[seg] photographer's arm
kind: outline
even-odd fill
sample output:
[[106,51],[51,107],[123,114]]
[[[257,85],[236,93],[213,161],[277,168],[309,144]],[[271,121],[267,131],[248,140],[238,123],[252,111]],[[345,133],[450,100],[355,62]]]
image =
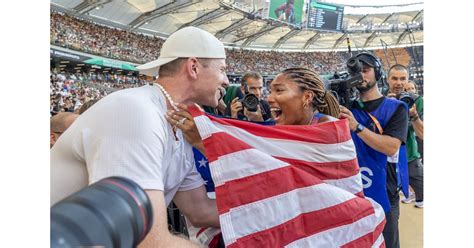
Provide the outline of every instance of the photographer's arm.
[[423,122],[420,115],[417,110],[417,106],[415,103],[410,110],[409,113],[411,123],[417,137],[418,137],[421,139],[423,139],[423,133],[424,127]]
[[243,106],[241,102],[239,102],[239,98],[237,97],[232,100],[230,108],[231,108],[231,117],[235,119],[239,118],[238,117],[238,112],[243,110]]
[[416,120],[412,120],[411,122],[414,129],[415,133],[418,138],[423,139],[423,133],[424,127],[423,122],[420,118],[416,118]]
[[386,135],[381,135],[374,132],[366,128],[364,128],[360,133],[359,131],[358,135],[364,142],[365,143],[372,148],[388,156],[392,156],[396,154],[400,148],[401,142],[399,139]]
[[145,190],[152,204],[153,210],[153,223],[152,227],[150,231],[143,241],[139,244],[138,248],[180,247],[199,247],[198,245],[190,241],[176,236],[171,234],[168,229],[167,216],[167,209],[165,205],[164,195],[162,191],[156,190]]
[[[392,136],[378,134],[366,128],[357,134],[367,145],[376,150],[388,156],[392,156],[397,153],[399,149],[401,144],[401,140],[397,138],[391,137]],[[357,121],[350,110],[346,108],[341,106],[340,109],[340,118],[344,118],[349,120],[349,126],[352,132],[354,131],[359,123]]]

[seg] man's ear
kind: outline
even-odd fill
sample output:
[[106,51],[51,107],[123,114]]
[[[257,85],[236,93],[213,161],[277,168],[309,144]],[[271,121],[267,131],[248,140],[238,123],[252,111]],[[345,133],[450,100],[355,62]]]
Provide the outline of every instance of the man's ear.
[[193,79],[197,79],[197,76],[200,71],[199,71],[197,58],[191,57],[193,58],[188,58],[188,59],[185,64],[185,66],[186,74]]
[[55,134],[51,131],[50,132],[50,146],[54,145],[55,141],[56,143],[56,138]]

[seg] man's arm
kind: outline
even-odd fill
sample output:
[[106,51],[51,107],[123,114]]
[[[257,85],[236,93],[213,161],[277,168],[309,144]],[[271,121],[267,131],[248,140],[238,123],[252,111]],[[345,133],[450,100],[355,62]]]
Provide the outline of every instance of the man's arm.
[[377,134],[370,130],[366,128],[364,128],[360,133],[359,131],[358,135],[364,142],[365,143],[372,148],[388,156],[392,156],[396,154],[400,148],[401,142],[399,139],[386,135]]
[[421,118],[415,116],[415,119],[414,117],[412,121],[411,119],[412,126],[415,132],[416,136],[420,138],[421,139],[423,139],[424,128],[423,121],[422,122]]
[[[367,145],[376,150],[388,156],[394,156],[398,151],[402,142],[399,138],[392,137],[388,135],[378,134],[366,128],[357,134]],[[350,110],[340,105],[340,118],[344,118],[349,120],[349,124],[351,131],[354,131],[359,123],[357,121]],[[406,131],[403,136],[406,137]],[[406,121],[403,125],[407,125]]]
[[413,129],[414,129],[416,136],[420,138],[421,139],[423,139],[423,133],[424,127],[422,117],[423,119],[423,99],[420,97],[415,103],[411,109],[410,108],[409,114]]
[[198,227],[220,227],[219,218],[218,214],[217,207],[215,200],[209,199],[204,186],[197,187],[199,188],[186,191],[178,191],[174,197],[173,201],[177,206],[182,213],[188,218],[193,226]]
[[168,229],[167,216],[167,210],[165,204],[164,195],[162,191],[156,190],[145,190],[152,204],[153,212],[153,223],[152,227],[150,231],[143,241],[139,244],[138,248],[148,248],[171,247],[199,247],[198,245],[188,240],[180,238],[171,234]]
[[231,114],[230,116],[235,119],[239,118],[238,117],[238,112],[243,110],[243,106],[241,102],[240,103],[238,97],[237,97],[233,99],[230,105],[230,110]]

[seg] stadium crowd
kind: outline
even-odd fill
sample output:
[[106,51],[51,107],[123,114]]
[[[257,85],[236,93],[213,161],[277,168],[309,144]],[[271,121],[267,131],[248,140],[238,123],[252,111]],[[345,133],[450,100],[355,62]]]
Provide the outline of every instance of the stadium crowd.
[[95,73],[63,73],[52,70],[50,73],[50,111],[52,116],[60,112],[76,112],[85,103],[91,100],[98,100],[117,90],[143,86],[152,82],[133,76],[118,75]]
[[[55,129],[53,118],[73,112],[79,115],[94,103],[117,90],[139,87],[154,83],[139,76],[115,75],[110,73],[94,72],[66,73],[53,68],[50,73],[51,133],[58,134],[51,143],[52,171],[68,170],[58,166],[64,163],[86,165],[91,179],[107,176],[118,168],[138,181],[143,179],[142,171],[157,170],[155,181],[172,182],[176,190],[167,184],[146,185],[147,194],[160,214],[172,201],[188,219],[190,227],[205,229],[221,227],[215,201],[206,197],[204,175],[196,168],[205,167],[203,140],[195,138],[195,123],[185,105],[179,103],[199,103],[207,112],[231,118],[256,122],[268,125],[317,126],[321,123],[347,119],[349,124],[348,134],[354,142],[351,153],[357,155],[356,177],[361,177],[358,166],[363,164],[365,172],[370,171],[370,182],[364,185],[364,196],[358,201],[366,201],[365,196],[372,198],[366,205],[383,212],[383,225],[378,222],[368,223],[373,231],[371,245],[382,240],[387,247],[400,248],[399,231],[400,200],[404,203],[415,202],[415,207],[423,209],[423,165],[418,145],[423,138],[423,98],[415,94],[407,96],[414,102],[409,106],[396,99],[410,91],[416,92],[416,84],[409,82],[409,69],[400,64],[385,67],[389,89],[385,97],[377,84],[382,80],[384,66],[379,57],[369,53],[360,53],[356,56],[361,63],[364,82],[357,86],[360,94],[358,103],[340,107],[336,98],[327,91],[319,74],[328,74],[345,70],[348,53],[292,52],[261,51],[237,49],[224,49],[224,45],[211,34],[193,27],[181,29],[169,37],[165,46],[163,39],[104,26],[51,11],[51,44],[102,56],[138,63],[144,63],[157,59],[162,48],[164,54],[172,54],[173,61],[158,61],[139,66],[140,71],[151,69],[160,71],[156,86],[122,91],[104,99],[86,114],[81,116],[56,145],[56,141],[65,129]],[[63,150],[71,151],[78,143],[71,138],[84,130],[99,134],[80,144],[85,147],[79,156],[97,159],[107,157],[99,164],[88,161],[70,160],[72,153],[64,155]],[[174,47],[170,44],[179,39],[188,38],[187,34],[207,38],[200,44],[193,43],[194,39],[187,39],[184,46]],[[170,245],[190,244],[188,240],[165,236]],[[167,230],[155,226],[148,237],[168,235]],[[144,156],[152,149],[164,154],[160,161]],[[124,147],[131,148],[117,157],[120,161],[114,161],[109,154]],[[229,84],[237,79],[229,79],[226,74],[246,74],[239,78],[240,86]],[[55,190],[53,204],[63,193],[61,187],[52,184],[51,188]],[[269,86],[265,86],[262,74],[277,75]],[[350,185],[362,193],[362,179]],[[126,164],[143,164],[143,167],[119,167],[124,160]],[[404,50],[396,54],[401,59],[410,57]],[[162,214],[152,220],[159,223],[166,223]],[[118,119],[115,129],[103,128]],[[355,193],[349,190],[341,192],[355,198]],[[206,52],[202,58],[195,54],[197,50]],[[408,177],[414,193],[409,194]],[[405,199],[400,198],[399,192],[403,188]],[[149,79],[157,75],[148,72]],[[195,154],[201,152],[201,161]],[[353,206],[357,210],[361,210],[361,206]],[[264,91],[271,89],[270,96]],[[167,120],[170,125],[161,125]],[[95,168],[108,168],[101,171]],[[216,93],[221,92],[219,100]]]
[[[68,15],[51,11],[51,35],[50,40],[51,44],[60,46],[75,50],[111,58],[142,64],[156,59],[159,55],[159,51],[164,41],[163,39],[144,35],[104,26],[75,18]],[[344,69],[344,56],[340,53],[314,52],[287,52],[265,51],[256,51],[237,49],[226,49],[228,69],[228,74],[240,74],[249,71],[255,71],[265,74],[275,74],[289,67],[301,66],[313,69],[321,74],[330,74],[336,71]]]
[[162,39],[152,37],[103,26],[86,21],[77,19],[65,14],[61,14],[56,12],[51,12],[50,41],[53,44],[68,48],[106,57],[139,63],[156,59],[163,41]]

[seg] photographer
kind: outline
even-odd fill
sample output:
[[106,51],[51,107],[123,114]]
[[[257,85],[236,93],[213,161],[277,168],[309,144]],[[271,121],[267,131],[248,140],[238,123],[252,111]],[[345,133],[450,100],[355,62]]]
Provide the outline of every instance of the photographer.
[[[407,97],[409,102],[413,102],[410,107],[409,114],[408,133],[406,142],[408,163],[409,175],[409,182],[415,193],[416,200],[415,203],[415,207],[423,208],[423,165],[421,159],[421,155],[418,151],[418,144],[416,137],[423,139],[423,99],[422,97],[412,93],[408,94],[404,91],[405,87],[408,83],[408,71],[406,67],[400,64],[396,64],[390,68],[388,76],[389,90],[388,96],[400,99],[402,97]],[[414,200],[411,196],[407,199],[402,200],[403,203],[409,203]]]
[[400,246],[399,241],[398,223],[399,215],[399,186],[397,171],[398,155],[402,156],[406,154],[399,154],[401,145],[405,142],[407,135],[408,119],[407,108],[403,103],[397,100],[384,97],[378,89],[377,83],[382,77],[382,64],[378,58],[368,53],[361,53],[355,56],[361,63],[357,63],[361,68],[363,82],[357,86],[360,96],[360,100],[353,103],[351,109],[341,106],[340,118],[348,119],[354,143],[363,180],[364,194],[382,205],[385,211],[386,223],[383,231],[386,247],[395,248]]
[[[260,122],[271,120],[271,116],[270,109],[268,102],[262,99],[263,95],[263,79],[261,75],[257,73],[251,72],[245,74],[242,79],[241,90],[244,94],[243,100],[238,98],[239,97],[234,98],[231,103],[226,110],[226,115],[236,119]],[[258,105],[256,105],[256,109],[248,109],[245,105],[245,101],[253,104],[255,99],[258,99]]]

